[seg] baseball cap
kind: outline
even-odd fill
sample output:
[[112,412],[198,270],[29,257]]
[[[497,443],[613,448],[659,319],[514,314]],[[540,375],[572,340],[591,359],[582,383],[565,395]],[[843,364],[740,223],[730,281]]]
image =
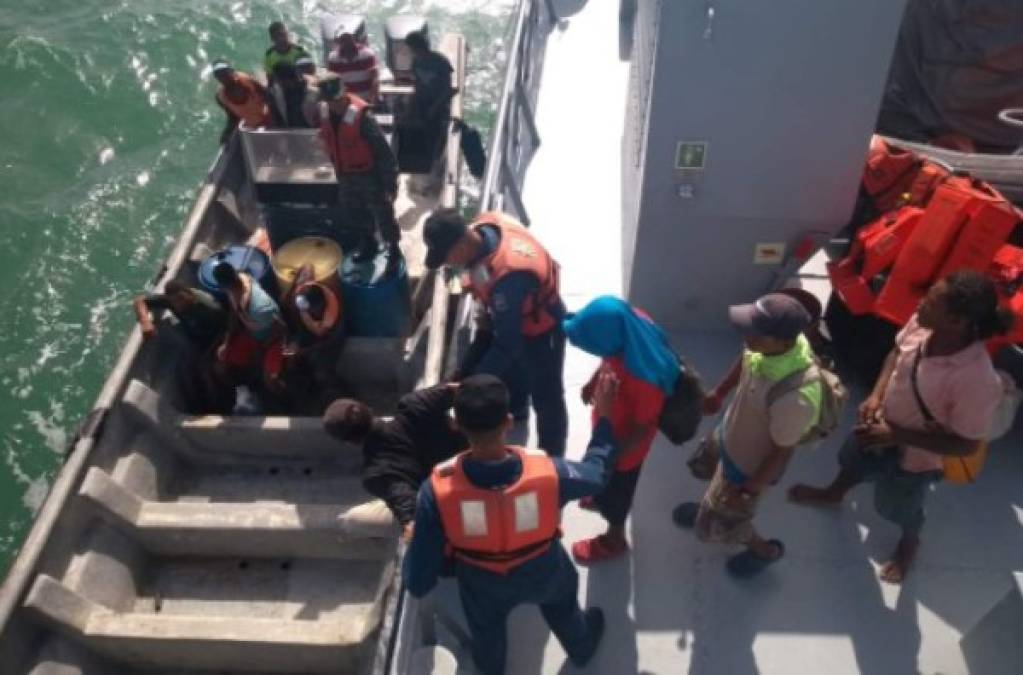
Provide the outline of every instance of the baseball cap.
[[811,316],[802,304],[790,295],[779,293],[770,293],[750,304],[731,306],[729,310],[730,321],[742,334],[772,337],[786,340],[795,338],[811,324]]
[[484,432],[496,429],[509,415],[509,394],[506,386],[500,379],[492,375],[481,374],[468,377],[461,381],[455,396],[454,407],[456,421],[464,430]]
[[423,233],[423,238],[428,250],[425,262],[425,266],[430,269],[436,269],[443,265],[450,252],[455,246],[467,233],[468,228],[464,220],[456,214],[442,212],[431,215],[424,224]]

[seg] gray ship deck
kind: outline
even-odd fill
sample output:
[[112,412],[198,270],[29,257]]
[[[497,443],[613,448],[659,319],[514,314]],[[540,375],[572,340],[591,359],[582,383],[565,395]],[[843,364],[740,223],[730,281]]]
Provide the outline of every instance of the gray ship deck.
[[[572,667],[533,606],[515,610],[509,625],[509,674],[522,675],[585,672],[605,675],[690,673],[705,675],[787,674],[978,674],[1023,672],[1023,664],[988,652],[984,660],[960,641],[1014,586],[1013,572],[1023,569],[1023,456],[1019,429],[996,444],[979,483],[966,487],[939,485],[929,501],[929,519],[918,564],[903,586],[880,583],[876,573],[897,540],[897,530],[874,513],[870,487],[858,487],[844,507],[826,512],[787,504],[783,493],[793,482],[824,482],[834,475],[840,432],[818,449],[798,452],[782,482],[765,497],[756,523],[762,532],[785,540],[787,558],[755,580],[736,583],[722,568],[730,551],[701,543],[672,525],[670,511],[679,501],[699,499],[705,486],[690,476],[684,462],[692,447],[676,448],[660,438],[645,465],[628,530],[633,552],[625,558],[580,571],[583,602],[604,607],[608,633],[594,661],[583,672]],[[535,232],[563,265],[562,288],[571,310],[600,293],[621,293],[619,135],[623,125],[629,63],[618,60],[618,2],[555,2],[562,10],[582,8],[548,38],[536,120],[543,141],[526,175],[524,197]],[[677,346],[713,384],[736,354],[740,344],[733,333],[675,334]],[[570,348],[565,377],[571,420],[569,456],[580,457],[588,440],[589,418],[577,395],[596,361]],[[601,518],[570,504],[564,515],[565,544],[602,532]],[[450,580],[439,591],[449,609],[457,605]],[[680,252],[679,264],[695,252]]]

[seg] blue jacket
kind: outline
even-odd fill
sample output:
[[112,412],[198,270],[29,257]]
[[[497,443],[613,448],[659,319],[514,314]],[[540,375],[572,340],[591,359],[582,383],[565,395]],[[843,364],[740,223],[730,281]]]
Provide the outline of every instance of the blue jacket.
[[[417,597],[423,596],[434,587],[445,565],[444,553],[446,540],[439,511],[430,481],[426,480],[420,488],[417,505],[413,539],[404,559],[403,578],[410,593]],[[585,456],[579,462],[553,457],[559,480],[559,497],[561,506],[579,498],[596,495],[602,492],[611,474],[618,451],[609,419],[602,418],[594,428],[592,437]],[[455,561],[455,572],[460,582],[478,586],[497,581],[515,583],[515,576],[535,577],[538,569],[556,567],[565,553],[560,543],[555,543],[546,553],[523,564],[506,575],[496,574],[472,565]],[[517,456],[510,455],[505,460],[495,463],[485,463],[466,460],[463,465],[467,478],[475,485],[482,488],[498,488],[513,483],[521,475],[522,463]]]

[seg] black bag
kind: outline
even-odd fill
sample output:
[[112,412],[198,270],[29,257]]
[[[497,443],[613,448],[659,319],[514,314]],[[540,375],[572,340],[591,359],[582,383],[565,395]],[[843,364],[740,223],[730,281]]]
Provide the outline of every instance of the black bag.
[[460,119],[453,118],[455,129],[460,132],[460,145],[463,157],[472,176],[477,179],[482,179],[486,166],[486,153],[480,132]]
[[659,430],[672,443],[680,446],[692,439],[696,434],[702,418],[703,403],[705,395],[701,379],[694,369],[679,358],[680,368],[673,393],[665,399],[658,423]]

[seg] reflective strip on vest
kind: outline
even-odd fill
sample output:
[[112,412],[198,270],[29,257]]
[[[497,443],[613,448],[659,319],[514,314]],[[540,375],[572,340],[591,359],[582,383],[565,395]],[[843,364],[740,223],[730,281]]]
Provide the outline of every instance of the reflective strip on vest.
[[484,502],[477,500],[464,500],[460,503],[462,526],[463,533],[467,536],[486,536],[488,532],[486,510]]
[[533,491],[528,493],[517,496],[514,501],[515,515],[515,528],[518,533],[526,532],[534,530],[539,527],[539,502],[536,492]]

